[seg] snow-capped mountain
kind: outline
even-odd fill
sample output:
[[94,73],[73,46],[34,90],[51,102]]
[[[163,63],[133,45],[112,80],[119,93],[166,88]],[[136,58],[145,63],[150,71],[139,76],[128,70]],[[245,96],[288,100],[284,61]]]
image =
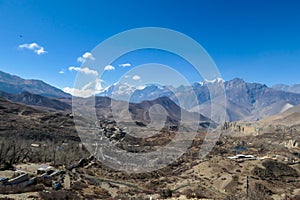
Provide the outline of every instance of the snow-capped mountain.
[[167,97],[171,96],[174,92],[173,90],[178,88],[176,88],[169,86],[163,86],[155,84],[136,86],[130,85],[127,83],[116,83],[111,86],[106,88],[103,92],[100,93],[96,96],[105,96],[113,98],[113,99],[122,100],[128,101],[132,103],[139,103],[143,101],[156,99],[160,97]]
[[221,78],[217,78],[215,79],[209,80],[205,79],[203,82],[199,82],[199,83],[206,84],[222,84],[226,81],[225,80]]
[[100,93],[96,96],[105,96],[113,98],[119,100],[123,100],[128,101],[132,95],[133,93],[137,88],[129,84],[125,83],[116,83],[106,88]]
[[[212,80],[205,80],[201,82],[197,82],[188,86],[183,85],[176,87],[153,84],[135,86],[125,83],[116,83],[104,89],[98,96],[107,96],[117,100],[123,100],[135,103],[140,103],[144,101],[151,101],[163,97],[167,97],[177,104],[177,105],[186,110],[200,113],[211,119],[217,119],[211,116],[211,102],[213,98],[216,103],[214,109],[216,115],[223,110],[226,103],[227,120],[231,121],[244,120],[256,120],[282,112],[296,105],[300,104],[300,94],[296,94],[295,91],[298,85],[290,86],[293,90],[284,91],[288,86],[277,87],[271,88],[263,84],[255,83],[250,83],[238,78],[228,81],[219,78]],[[26,80],[0,71],[0,84],[2,92],[0,96],[15,102],[19,102],[30,105],[35,105],[64,110],[65,109],[71,109],[71,107],[57,101],[53,98],[71,97],[67,94],[41,81],[35,80]],[[226,99],[220,97],[225,88]]]
[[227,120],[231,121],[242,120],[255,120],[279,113],[288,105],[293,106],[300,104],[300,94],[298,94],[277,90],[270,88],[263,84],[255,83],[250,83],[238,78],[228,81],[219,78],[212,80],[205,80],[201,82],[197,82],[190,86],[182,86],[176,87],[153,85],[146,85],[138,87],[131,86],[127,84],[116,84],[108,88],[103,92],[98,95],[103,96],[108,96],[115,99],[124,100],[137,103],[147,100],[152,100],[161,97],[167,97],[185,109],[191,111],[200,113],[210,118],[211,118],[211,100],[212,96],[216,101],[224,101],[224,99],[217,96],[223,92],[225,92],[226,96],[225,102],[221,102],[214,108],[217,113],[223,109],[226,103]]

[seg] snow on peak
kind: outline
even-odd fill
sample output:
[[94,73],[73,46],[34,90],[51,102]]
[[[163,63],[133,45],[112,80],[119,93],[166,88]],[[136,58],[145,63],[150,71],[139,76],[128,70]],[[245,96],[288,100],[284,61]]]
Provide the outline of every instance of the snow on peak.
[[223,79],[218,77],[218,78],[210,80],[206,79],[205,78],[204,82],[209,83],[220,83],[225,82]]
[[146,88],[146,85],[142,85],[135,88],[138,90],[142,90]]
[[204,81],[199,81],[201,82],[197,82],[200,86],[204,86],[205,82],[204,84]]
[[200,84],[202,86],[205,84],[209,83],[212,84],[219,83],[223,83],[226,81],[223,79],[218,77],[218,78],[210,80],[206,79],[203,81],[197,83]]

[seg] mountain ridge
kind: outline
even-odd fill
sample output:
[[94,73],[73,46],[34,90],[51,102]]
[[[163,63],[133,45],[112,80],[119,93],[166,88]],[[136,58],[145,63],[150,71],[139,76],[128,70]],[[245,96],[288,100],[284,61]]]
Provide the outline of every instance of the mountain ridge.
[[19,94],[12,94],[1,91],[0,92],[0,97],[4,98],[10,101],[17,103],[19,103],[31,106],[37,106],[47,108],[64,111],[71,111],[72,107],[67,103],[60,101],[56,99],[47,97],[40,95],[30,93],[26,91],[23,92]]
[[[300,94],[278,90],[261,83],[249,83],[240,78],[236,78],[229,81],[224,81],[223,79],[209,80],[205,80],[201,82],[197,82],[189,86],[181,86],[177,87],[156,85],[146,85],[142,87],[137,87],[127,84],[116,83],[96,96],[105,96],[119,100],[125,100],[134,103],[140,103],[144,101],[154,100],[163,97],[167,97],[184,109],[190,112],[197,112],[209,118],[217,119],[217,116],[212,116],[211,109],[211,89],[215,92],[214,96],[217,102],[214,108],[216,115],[225,109],[227,114],[227,121],[237,121],[241,120],[248,121],[255,121],[273,115],[280,113],[291,107],[300,104]],[[58,89],[38,80],[26,80],[19,77],[2,72],[0,72],[0,89],[7,93],[17,94],[19,95],[26,91],[30,93],[47,97],[53,97],[65,103],[71,104],[70,100],[71,96]],[[222,98],[217,93],[225,89],[226,99]],[[16,103],[21,101],[15,99]],[[223,106],[226,104],[226,108]]]
[[[169,98],[173,101],[178,104],[178,98],[182,100],[180,106],[185,109],[192,112],[198,112],[205,115],[206,117],[210,117],[210,107],[211,105],[210,88],[217,91],[225,88],[227,109],[227,120],[229,121],[248,120],[253,121],[279,113],[283,111],[288,107],[295,106],[300,104],[300,94],[273,89],[264,84],[256,83],[249,83],[240,78],[235,78],[235,79],[228,81],[221,80],[197,82],[190,86],[180,86],[176,88],[168,86],[146,86],[135,90],[130,86],[125,86],[130,88],[131,94],[126,93],[127,97],[123,99],[122,92],[127,92],[129,91],[124,91],[122,85],[115,84],[113,88],[107,90],[104,96],[110,96],[116,99],[125,100],[129,100],[130,102],[137,103],[147,100],[151,100],[165,96]],[[220,111],[224,109],[221,102],[219,108],[217,104],[216,110]],[[193,95],[196,95],[197,99],[193,99]],[[215,96],[217,100],[220,97]],[[107,91],[111,91],[110,95]]]
[[24,79],[18,76],[9,74],[2,71],[0,71],[0,90],[5,92],[8,93],[15,94],[19,94],[26,91],[31,93],[48,97],[61,98],[70,98],[71,96],[72,95],[66,93],[59,89],[44,82],[40,80],[30,79]]
[[289,92],[296,93],[300,94],[300,84],[287,85],[285,84],[275,84],[277,85],[273,85],[272,88],[278,90]]

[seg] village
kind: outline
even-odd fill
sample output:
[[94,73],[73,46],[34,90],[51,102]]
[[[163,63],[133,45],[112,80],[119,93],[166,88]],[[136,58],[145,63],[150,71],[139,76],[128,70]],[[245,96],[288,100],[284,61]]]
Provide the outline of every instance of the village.
[[[13,166],[13,168],[0,171],[0,197],[8,197],[15,194],[22,193],[28,198],[35,199],[39,199],[42,195],[51,194],[48,199],[53,195],[58,195],[62,197],[75,195],[76,198],[125,199],[127,198],[136,199],[167,199],[176,196],[181,198],[189,196],[189,199],[201,197],[218,196],[222,199],[229,195],[234,195],[233,188],[237,189],[240,196],[244,196],[251,192],[257,183],[262,184],[266,179],[274,183],[267,183],[263,191],[270,195],[271,194],[278,199],[282,198],[278,193],[285,191],[284,188],[278,191],[267,190],[274,184],[278,184],[283,181],[293,188],[290,195],[295,195],[299,193],[299,168],[300,164],[299,151],[299,147],[297,142],[289,140],[285,142],[274,144],[271,141],[269,145],[278,145],[279,151],[271,150],[267,144],[262,145],[261,138],[231,137],[226,134],[220,138],[211,154],[201,160],[195,159],[194,155],[199,149],[198,145],[201,139],[198,138],[199,142],[195,141],[189,150],[178,162],[156,172],[140,174],[129,174],[112,170],[107,167],[95,158],[97,155],[91,154],[68,165],[59,165],[53,162],[37,163],[21,163]],[[119,140],[118,132],[127,135],[121,128],[110,128],[101,130],[113,139]],[[31,148],[37,151],[46,145],[38,143],[31,143]],[[268,135],[264,135],[264,140],[273,141]],[[165,178],[158,182],[159,173]],[[269,170],[266,173],[260,166],[264,166]],[[192,195],[188,195],[188,190],[195,191]],[[196,191],[197,186],[202,192],[198,194]],[[132,148],[132,144],[126,143],[128,148]],[[68,146],[68,143],[62,143],[61,146]],[[283,171],[278,171],[278,169],[286,169]],[[113,132],[109,134],[105,132]]]

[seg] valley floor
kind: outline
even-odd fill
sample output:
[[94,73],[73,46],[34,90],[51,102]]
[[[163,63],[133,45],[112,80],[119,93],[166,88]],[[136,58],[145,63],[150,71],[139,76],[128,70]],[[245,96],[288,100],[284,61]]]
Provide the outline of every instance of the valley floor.
[[[195,156],[199,150],[202,137],[198,137],[187,153],[176,162],[165,168],[150,173],[130,174],[112,170],[92,157],[74,161],[72,165],[66,166],[58,164],[54,166],[52,162],[46,164],[55,168],[48,175],[36,173],[42,163],[27,163],[13,166],[21,174],[28,173],[30,180],[35,177],[37,181],[27,186],[0,186],[1,192],[0,198],[23,199],[102,199],[151,199],[196,199],[283,199],[300,199],[300,160],[299,155],[300,151],[299,147],[288,147],[286,141],[282,141],[273,135],[267,134],[252,136],[234,137],[224,134],[210,154],[203,159],[199,159]],[[17,175],[15,170],[0,171],[0,177],[10,178]],[[292,133],[285,133],[285,138],[293,137]],[[60,172],[55,175],[51,174],[55,172]],[[59,187],[54,186],[59,182]]]

